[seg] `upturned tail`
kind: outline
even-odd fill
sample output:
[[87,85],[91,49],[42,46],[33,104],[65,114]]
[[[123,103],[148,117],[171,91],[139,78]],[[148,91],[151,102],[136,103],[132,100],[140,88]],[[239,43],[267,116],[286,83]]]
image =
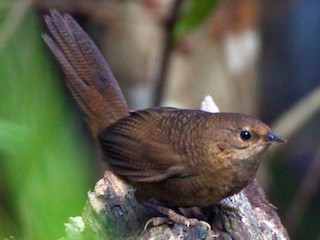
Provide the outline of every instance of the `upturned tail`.
[[104,129],[113,123],[129,114],[128,108],[120,88],[108,65],[100,52],[94,43],[90,38],[69,14],[65,14],[62,16],[55,10],[51,10],[49,15],[45,16],[45,21],[52,38],[46,34],[42,35],[45,41],[60,64],[67,77],[67,84],[73,95],[86,115],[87,121],[91,129],[92,133],[95,137]]

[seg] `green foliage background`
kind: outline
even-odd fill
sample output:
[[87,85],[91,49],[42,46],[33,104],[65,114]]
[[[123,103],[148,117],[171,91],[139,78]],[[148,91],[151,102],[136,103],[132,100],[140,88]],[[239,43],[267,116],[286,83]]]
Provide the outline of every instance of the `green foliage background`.
[[[0,239],[13,235],[18,238],[27,239],[56,239],[64,235],[64,227],[63,223],[68,221],[68,217],[80,215],[86,199],[86,192],[95,185],[92,180],[93,171],[90,156],[85,143],[81,141],[74,126],[69,122],[70,116],[70,110],[65,98],[62,94],[56,72],[50,59],[52,59],[41,38],[42,29],[39,24],[43,20],[33,13],[27,13],[14,33],[5,43],[0,52],[0,182]],[[6,13],[2,11],[0,17],[0,29],[6,18]]]

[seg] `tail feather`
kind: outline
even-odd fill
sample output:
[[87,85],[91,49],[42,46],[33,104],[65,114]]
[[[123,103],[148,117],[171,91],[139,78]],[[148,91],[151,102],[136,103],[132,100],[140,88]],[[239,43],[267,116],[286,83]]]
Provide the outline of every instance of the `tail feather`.
[[45,16],[45,21],[51,34],[52,38],[45,34],[43,38],[57,59],[67,77],[67,85],[80,106],[86,114],[88,123],[94,136],[96,136],[104,129],[116,121],[130,114],[129,113],[126,103],[120,88],[110,69],[99,50],[91,39],[75,21],[70,15],[66,14],[62,17],[56,10],[52,10],[48,16]]

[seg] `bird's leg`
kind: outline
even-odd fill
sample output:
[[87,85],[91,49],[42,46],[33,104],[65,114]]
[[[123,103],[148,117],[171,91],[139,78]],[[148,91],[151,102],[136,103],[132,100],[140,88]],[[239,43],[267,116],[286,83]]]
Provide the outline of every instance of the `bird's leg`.
[[197,218],[198,220],[202,220],[208,222],[207,216],[206,215],[202,210],[201,208],[197,207],[185,208],[179,207],[179,210],[182,215],[188,218]]
[[209,229],[211,229],[211,227],[207,222],[198,220],[199,219],[193,218],[189,218],[184,216],[177,213],[173,210],[169,208],[162,206],[159,205],[151,201],[148,201],[144,203],[144,205],[154,209],[162,214],[166,216],[167,217],[155,217],[148,220],[145,226],[145,230],[147,228],[150,223],[151,223],[155,226],[157,226],[165,223],[171,221],[180,224],[188,226],[186,227],[193,226],[200,224],[203,225]]
[[210,218],[214,217],[216,215],[220,212],[224,211],[232,213],[236,215],[241,215],[241,214],[237,208],[223,204],[224,203],[215,203],[207,207],[201,209],[204,215]]
[[238,209],[234,207],[226,205],[221,203],[218,203],[213,206],[218,210],[216,211],[224,211],[231,212],[237,215],[240,215],[240,213]]
[[226,205],[222,203],[215,203],[205,208],[201,208],[201,212],[202,211],[204,216],[206,216],[206,221],[210,222],[211,224],[219,222],[220,217],[226,212],[232,213],[237,216],[241,216],[241,212],[236,208],[231,206]]

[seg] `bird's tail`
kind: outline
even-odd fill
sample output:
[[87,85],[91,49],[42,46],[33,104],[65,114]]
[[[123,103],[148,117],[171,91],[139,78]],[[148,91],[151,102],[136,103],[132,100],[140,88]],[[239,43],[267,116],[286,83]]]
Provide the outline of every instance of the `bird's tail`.
[[49,15],[45,16],[45,21],[49,30],[51,37],[46,34],[42,35],[45,41],[60,64],[67,77],[67,84],[73,95],[86,115],[87,121],[91,129],[92,133],[95,137],[106,127],[129,114],[128,108],[120,88],[108,65],[99,50],[91,39],[69,14],[65,14],[62,16],[55,10],[51,10]]

